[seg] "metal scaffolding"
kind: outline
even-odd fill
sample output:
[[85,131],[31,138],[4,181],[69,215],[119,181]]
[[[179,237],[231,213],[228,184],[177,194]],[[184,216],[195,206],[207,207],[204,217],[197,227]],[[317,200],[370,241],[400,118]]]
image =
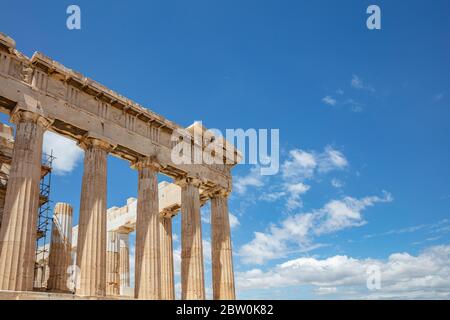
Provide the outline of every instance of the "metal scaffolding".
[[41,170],[40,191],[39,202],[40,200],[37,228],[36,251],[35,267],[34,286],[36,290],[44,289],[46,288],[48,275],[48,259],[50,243],[52,222],[51,202],[50,198],[51,182],[52,164],[54,159],[53,152],[49,154],[43,153]]

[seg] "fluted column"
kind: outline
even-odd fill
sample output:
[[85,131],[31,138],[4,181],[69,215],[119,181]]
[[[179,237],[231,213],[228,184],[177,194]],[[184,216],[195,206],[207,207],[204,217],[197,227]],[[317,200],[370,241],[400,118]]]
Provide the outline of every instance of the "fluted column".
[[224,192],[217,192],[211,196],[211,233],[212,239],[211,243],[212,257],[212,270],[213,292],[213,299],[218,300],[235,300],[235,290],[233,266],[232,251],[227,194]]
[[71,245],[72,235],[73,213],[73,209],[68,203],[57,203],[54,208],[54,213],[53,217],[52,230],[49,258],[49,268],[50,272],[47,286],[47,290],[61,292],[70,291],[67,285],[68,281],[68,269],[71,264]]
[[183,300],[205,300],[204,270],[202,242],[201,218],[200,213],[199,181],[188,178],[176,183],[181,186],[181,202],[182,228],[181,232],[182,240],[181,265],[182,297]]
[[130,287],[130,274],[129,251],[129,233],[118,233],[119,241],[119,263],[120,285],[120,294],[123,295],[124,293],[124,289]]
[[42,288],[43,284],[43,272],[44,274],[43,265],[41,264],[37,264],[35,265],[34,274],[34,285],[33,283],[34,288]]
[[149,159],[137,162],[134,167],[138,169],[138,201],[137,206],[136,229],[135,264],[135,297],[139,299],[153,300],[160,299],[160,259],[159,236],[159,212],[158,185],[157,181],[158,165]]
[[161,299],[166,300],[174,300],[175,298],[174,276],[173,253],[172,225],[172,217],[160,217],[160,236],[161,258]]
[[0,229],[1,227],[3,214],[5,203],[5,198],[6,194],[4,192],[0,192]]
[[107,164],[107,155],[110,149],[110,145],[97,139],[88,138],[81,141],[80,146],[85,150],[84,167],[80,204],[80,211],[78,232],[77,253],[77,264],[80,272],[77,284],[76,294],[83,296],[104,296],[106,287],[106,209]]
[[33,280],[36,243],[37,222],[39,202],[39,185],[40,179],[43,135],[50,122],[41,116],[27,111],[18,111],[11,117],[11,122],[16,123],[16,132],[10,174],[7,187],[0,237],[0,290],[31,291],[33,287]]
[[112,296],[118,296],[120,293],[120,289],[119,260],[119,242],[118,233],[111,231],[107,231],[107,241],[106,264],[106,294]]

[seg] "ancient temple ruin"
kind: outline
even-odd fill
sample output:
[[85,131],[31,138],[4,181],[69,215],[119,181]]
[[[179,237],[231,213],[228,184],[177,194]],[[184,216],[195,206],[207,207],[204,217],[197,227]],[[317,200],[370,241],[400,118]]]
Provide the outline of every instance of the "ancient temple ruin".
[[[60,203],[55,204],[49,256],[41,257],[48,262],[49,274],[46,291],[70,295],[73,289],[75,297],[118,297],[130,294],[128,233],[136,230],[135,288],[131,295],[138,299],[175,299],[172,237],[172,217],[181,213],[181,299],[205,299],[205,287],[200,206],[211,200],[211,231],[213,299],[235,299],[235,291],[228,207],[228,199],[232,186],[231,168],[240,161],[240,153],[222,138],[212,135],[197,123],[185,129],[90,79],[37,52],[30,59],[16,49],[14,40],[0,33],[0,111],[10,116],[10,122],[16,126],[5,196],[0,203],[0,297],[19,292],[33,292],[39,196],[43,134],[48,130],[74,140],[84,151],[84,170],[80,195],[79,225],[72,227],[73,210],[70,204]],[[125,208],[107,208],[107,155],[112,155],[130,163],[131,170],[138,170],[138,192],[136,200],[131,199]],[[223,163],[206,164],[202,162],[180,163],[173,161],[171,153],[177,143],[172,136],[181,131],[181,139],[187,136],[192,150],[204,150],[206,142],[221,140]],[[67,270],[72,263],[79,268],[75,289],[67,287]],[[162,182],[158,185],[157,174],[163,174],[173,179],[173,183]],[[200,141],[195,136],[195,130],[201,130]]]

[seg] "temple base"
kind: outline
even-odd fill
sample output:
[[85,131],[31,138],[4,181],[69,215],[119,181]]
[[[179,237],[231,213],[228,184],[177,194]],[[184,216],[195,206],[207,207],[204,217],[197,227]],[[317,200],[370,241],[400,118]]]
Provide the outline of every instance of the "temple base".
[[103,297],[90,296],[84,297],[66,293],[39,292],[33,291],[6,291],[0,290],[0,300],[134,300],[134,298],[122,296],[101,296]]

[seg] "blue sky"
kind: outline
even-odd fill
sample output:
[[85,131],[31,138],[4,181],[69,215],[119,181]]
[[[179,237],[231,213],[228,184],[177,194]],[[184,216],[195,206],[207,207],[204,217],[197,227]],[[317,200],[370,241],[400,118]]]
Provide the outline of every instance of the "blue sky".
[[[16,40],[18,49],[28,55],[39,51],[126,96],[185,127],[199,119],[209,128],[280,129],[280,173],[274,176],[261,177],[251,165],[239,165],[234,170],[235,191],[230,200],[230,211],[237,221],[232,231],[238,298],[324,299],[329,298],[450,298],[450,165],[450,85],[449,2],[445,0],[425,1],[145,1],[66,1],[22,2],[3,0],[0,30]],[[52,180],[52,200],[70,202],[78,212],[82,170],[82,154],[67,141],[56,147],[54,139],[49,139],[62,164]],[[108,161],[108,206],[121,206],[137,193],[137,175],[126,162],[110,157]],[[366,7],[371,4],[379,5],[382,12],[382,30],[371,31],[366,28]],[[66,7],[73,2],[81,7],[82,29],[70,31],[66,28]],[[381,290],[367,290],[366,270],[375,265],[381,270]],[[204,208],[204,240],[209,240],[208,208]],[[210,261],[206,261],[207,287],[211,287]],[[174,222],[174,232],[179,235],[179,216]]]

